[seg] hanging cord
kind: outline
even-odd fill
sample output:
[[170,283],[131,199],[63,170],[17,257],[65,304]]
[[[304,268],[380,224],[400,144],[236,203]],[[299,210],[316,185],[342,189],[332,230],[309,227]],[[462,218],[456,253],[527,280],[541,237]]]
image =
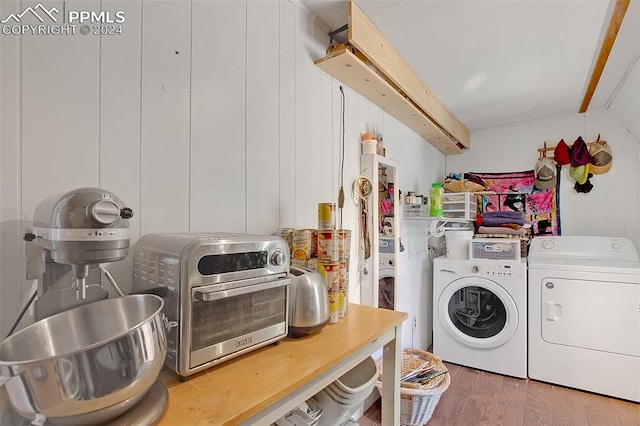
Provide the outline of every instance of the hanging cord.
[[8,337],[12,335],[19,324],[23,318],[25,314],[35,299],[37,295],[37,290],[38,289],[34,290],[29,300],[26,305],[25,305],[15,321],[6,337]]
[[341,134],[340,171],[340,186],[338,198],[339,218],[339,229],[342,229],[342,222],[343,218],[342,216],[344,204],[344,191],[343,187],[344,173],[344,155],[345,133],[345,97],[344,90],[341,84],[339,87],[341,94],[341,125],[340,123],[341,130]]

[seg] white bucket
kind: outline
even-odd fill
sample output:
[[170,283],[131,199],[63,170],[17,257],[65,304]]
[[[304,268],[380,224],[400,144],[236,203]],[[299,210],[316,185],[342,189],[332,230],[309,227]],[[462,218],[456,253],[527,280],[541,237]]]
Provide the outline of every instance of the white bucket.
[[471,230],[445,230],[446,252],[446,257],[452,259],[468,259],[469,255],[469,245],[475,232]]
[[369,139],[371,140],[366,140],[362,141],[362,153],[365,154],[376,154],[377,152],[377,140],[373,139]]

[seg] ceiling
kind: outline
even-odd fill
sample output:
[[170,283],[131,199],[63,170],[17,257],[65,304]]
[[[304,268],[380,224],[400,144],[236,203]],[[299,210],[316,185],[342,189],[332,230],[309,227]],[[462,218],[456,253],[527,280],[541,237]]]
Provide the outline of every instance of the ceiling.
[[[614,8],[615,0],[356,0],[357,4],[388,40],[412,67],[434,94],[471,130],[524,122],[578,112]],[[588,109],[608,106],[640,56],[640,1],[634,0],[630,4],[599,83]],[[347,23],[347,0],[298,0],[333,31]],[[346,31],[337,36],[338,41],[346,41]]]

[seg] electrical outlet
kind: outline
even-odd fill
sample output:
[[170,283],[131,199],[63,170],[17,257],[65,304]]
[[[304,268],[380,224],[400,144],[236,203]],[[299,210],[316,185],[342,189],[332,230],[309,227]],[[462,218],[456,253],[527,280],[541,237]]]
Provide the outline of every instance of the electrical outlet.
[[416,316],[412,316],[411,319],[411,347],[415,347],[416,338],[417,328],[417,321]]

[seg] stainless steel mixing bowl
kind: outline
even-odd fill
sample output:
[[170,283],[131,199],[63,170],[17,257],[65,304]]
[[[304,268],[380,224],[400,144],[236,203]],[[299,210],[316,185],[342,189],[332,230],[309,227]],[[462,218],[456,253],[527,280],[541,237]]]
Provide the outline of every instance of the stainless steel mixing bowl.
[[155,295],[131,295],[99,301],[78,307],[41,320],[0,342],[0,384],[4,383],[12,406],[17,413],[26,418],[41,422],[76,424],[91,424],[102,423],[117,417],[137,403],[156,380],[163,365],[167,347],[165,326],[162,314],[163,300]]

